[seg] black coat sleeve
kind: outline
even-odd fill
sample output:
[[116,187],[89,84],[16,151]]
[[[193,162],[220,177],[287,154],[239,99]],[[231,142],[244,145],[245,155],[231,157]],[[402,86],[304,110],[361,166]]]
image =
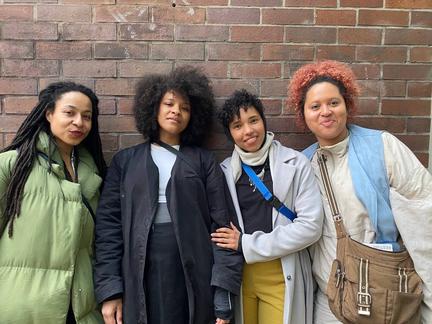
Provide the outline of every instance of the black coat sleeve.
[[123,243],[121,213],[121,171],[119,166],[118,155],[115,155],[108,170],[96,215],[95,234],[95,250],[96,254],[94,270],[94,279],[96,300],[100,303],[116,295],[120,297],[123,292],[122,264],[123,248]]
[[[206,191],[212,223],[212,232],[220,227],[229,226],[231,221],[238,227],[235,211],[223,173],[215,158],[211,155],[206,166]],[[239,296],[240,290],[244,258],[240,252],[222,248],[212,243],[213,248],[214,262],[211,282],[212,286],[219,287]]]

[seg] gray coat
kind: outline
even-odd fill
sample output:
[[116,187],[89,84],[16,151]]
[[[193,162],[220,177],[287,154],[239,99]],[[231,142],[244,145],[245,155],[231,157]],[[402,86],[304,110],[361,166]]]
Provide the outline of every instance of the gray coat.
[[[242,244],[243,252],[246,263],[265,262],[280,258],[285,279],[284,324],[312,324],[313,304],[313,280],[309,255],[306,248],[319,239],[322,232],[323,214],[320,194],[311,165],[305,156],[294,150],[283,146],[277,141],[273,141],[269,152],[271,174],[273,183],[273,192],[287,207],[296,212],[298,217],[292,222],[274,208],[272,217],[273,231],[268,233],[258,231],[251,234],[242,234]],[[243,232],[243,221],[238,202],[233,174],[232,163],[241,163],[238,161],[233,162],[231,157],[225,160],[221,165],[224,172],[237,214],[239,224]],[[236,323],[243,323],[241,311],[236,316]]]

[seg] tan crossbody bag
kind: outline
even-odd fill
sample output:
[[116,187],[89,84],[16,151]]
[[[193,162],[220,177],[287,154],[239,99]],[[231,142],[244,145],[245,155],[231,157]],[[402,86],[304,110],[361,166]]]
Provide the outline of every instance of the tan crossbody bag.
[[318,155],[318,162],[321,175],[336,229],[337,243],[336,258],[333,262],[327,287],[327,293],[330,309],[337,318],[344,323],[395,324],[418,324],[421,320],[420,308],[423,297],[421,279],[415,271],[413,262],[407,250],[392,252],[375,249],[351,239],[344,227],[342,218],[339,212],[330,181],[326,164],[326,159],[324,155]]

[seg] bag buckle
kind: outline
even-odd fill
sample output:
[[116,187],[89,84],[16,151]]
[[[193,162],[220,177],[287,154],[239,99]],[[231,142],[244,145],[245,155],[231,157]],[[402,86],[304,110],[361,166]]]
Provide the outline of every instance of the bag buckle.
[[359,315],[370,316],[371,296],[369,293],[358,292],[357,295],[357,299],[359,310],[358,308],[358,313]]
[[274,208],[279,211],[279,210],[283,205],[281,201],[274,195],[273,196],[271,200],[271,203]]

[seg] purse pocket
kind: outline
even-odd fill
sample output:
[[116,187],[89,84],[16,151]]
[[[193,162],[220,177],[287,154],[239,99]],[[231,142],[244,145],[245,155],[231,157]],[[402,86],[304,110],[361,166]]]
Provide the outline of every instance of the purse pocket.
[[343,280],[344,282],[343,274],[341,266],[341,262],[337,259],[333,260],[333,261],[328,282],[327,284],[326,293],[328,298],[329,306],[335,316],[339,319],[341,319],[341,289],[343,286]]
[[407,293],[395,291],[391,291],[390,294],[390,298],[392,302],[393,309],[390,324],[421,324],[421,311],[420,309],[423,298],[423,293]]

